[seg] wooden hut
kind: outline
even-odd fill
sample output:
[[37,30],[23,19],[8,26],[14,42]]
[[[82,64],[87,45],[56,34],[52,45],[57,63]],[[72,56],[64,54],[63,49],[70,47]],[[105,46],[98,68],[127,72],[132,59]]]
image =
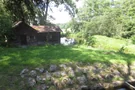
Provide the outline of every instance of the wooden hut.
[[57,26],[53,25],[45,26],[30,26],[24,22],[21,21],[17,23],[13,26],[12,30],[13,29],[16,39],[15,38],[14,43],[21,45],[26,45],[41,44],[49,43],[54,44],[59,44],[60,42],[60,35],[61,29]]

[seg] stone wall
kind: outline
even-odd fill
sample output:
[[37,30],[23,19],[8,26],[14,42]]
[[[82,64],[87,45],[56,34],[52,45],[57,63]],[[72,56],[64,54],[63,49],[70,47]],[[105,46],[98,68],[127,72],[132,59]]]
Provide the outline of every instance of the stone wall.
[[[119,83],[125,81],[127,77],[128,76],[129,78],[127,80],[134,80],[135,76],[134,75],[134,71],[130,74],[132,75],[128,75],[129,72],[128,70],[128,66],[127,66],[123,64],[120,65],[114,64],[113,65],[109,64],[98,63],[90,64],[76,63],[77,64],[69,63],[68,64],[52,65],[51,65],[47,68],[36,68],[31,70],[27,68],[22,70],[20,74],[21,78],[22,76],[22,80],[21,82],[24,87],[32,88],[29,90],[104,90],[108,88],[110,89],[107,90],[113,90],[111,88],[115,87],[116,86],[121,84]],[[116,82],[119,80],[121,82]],[[130,69],[133,70],[134,70],[134,68]]]

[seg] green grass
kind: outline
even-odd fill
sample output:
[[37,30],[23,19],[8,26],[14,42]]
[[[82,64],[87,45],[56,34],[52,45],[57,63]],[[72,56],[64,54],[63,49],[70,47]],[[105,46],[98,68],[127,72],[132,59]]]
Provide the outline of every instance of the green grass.
[[41,66],[39,67],[46,66],[52,64],[56,64],[72,62],[85,62],[83,63],[92,62],[90,63],[97,62],[104,62],[111,63],[112,61],[117,62],[121,62],[134,61],[135,55],[133,54],[126,54],[117,52],[109,53],[108,52],[110,51],[100,50],[95,50],[89,49],[86,47],[70,47],[62,46],[56,45],[58,46],[38,46],[34,47],[20,48],[0,48],[0,73],[11,73],[17,72],[19,73],[22,68],[27,67],[36,67]]
[[[19,75],[21,70],[25,68],[45,67],[48,68],[49,65],[52,64],[57,64],[73,62],[93,63],[95,62],[112,63],[126,63],[130,62],[130,63],[135,61],[135,54],[131,53],[129,54],[117,52],[104,50],[97,50],[89,49],[88,47],[84,46],[82,47],[78,46],[74,46],[70,47],[58,45],[54,46],[49,45],[51,46],[33,46],[25,48],[4,48],[0,47],[0,84],[0,88],[3,86],[7,87],[9,86],[7,82],[9,81],[11,77],[9,76],[15,76],[20,77]],[[9,89],[5,88],[2,90],[16,90],[14,89]],[[15,79],[16,82],[13,83],[17,83],[18,80]],[[4,77],[6,78],[3,78]]]
[[135,45],[127,45],[129,46],[125,46],[125,52],[131,53],[135,53]]
[[95,35],[91,37],[95,38],[94,39],[94,45],[92,45],[96,48],[99,48],[105,50],[110,50],[119,51],[123,46],[125,50],[125,52],[135,53],[133,52],[135,52],[135,48],[132,47],[135,47],[132,43],[132,40],[128,39],[117,39],[104,36],[99,35]]

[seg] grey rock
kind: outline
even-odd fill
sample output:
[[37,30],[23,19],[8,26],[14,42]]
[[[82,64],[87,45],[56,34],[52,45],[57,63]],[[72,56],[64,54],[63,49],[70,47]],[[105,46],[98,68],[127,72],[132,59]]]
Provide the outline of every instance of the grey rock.
[[119,90],[128,90],[124,88],[119,88],[121,89],[116,89]]
[[83,69],[79,67],[77,67],[75,71],[75,72],[79,73],[83,73]]
[[61,72],[57,71],[57,72],[52,73],[53,76],[58,78],[61,77]]
[[46,79],[46,78],[42,76],[41,78],[41,76],[37,76],[36,79],[37,82],[43,83]]
[[112,82],[113,87],[115,87],[119,86],[124,82],[120,81],[114,81],[116,82]]
[[89,87],[87,85],[83,85],[79,88],[81,88],[81,90],[89,90]]
[[110,74],[108,75],[107,76],[106,74],[105,79],[111,80],[114,76]]
[[99,74],[97,77],[97,80],[101,80],[101,81],[105,79]]
[[31,70],[33,71],[30,71],[29,75],[33,77],[36,77],[37,73],[35,70]]
[[69,88],[64,88],[66,89],[62,89],[65,90],[72,90]]
[[20,74],[24,74],[28,72],[30,70],[26,69],[23,69]]
[[83,71],[83,73],[87,74],[89,72],[88,68],[84,68]]
[[131,75],[134,79],[135,77],[135,70],[132,70],[131,73]]
[[41,82],[42,80],[43,79],[39,76],[37,76],[36,79],[37,82]]
[[92,86],[90,90],[104,90],[103,86],[101,84],[97,84],[93,86]]
[[115,75],[121,76],[119,75],[121,75],[119,71],[118,70],[114,70],[113,73]]
[[73,70],[72,67],[68,67],[68,68],[65,69],[67,70]]
[[67,85],[73,85],[74,82],[70,79],[67,80]]
[[35,69],[41,73],[45,72],[44,71],[44,68],[37,68]]
[[64,69],[68,68],[67,67],[65,64],[61,64],[60,67]]
[[100,73],[101,70],[97,68],[96,67],[93,71],[93,73],[97,74]]
[[73,82],[70,78],[66,77],[64,77],[61,82],[64,86],[68,85],[72,85],[73,83]]
[[93,78],[92,76],[91,81],[98,81],[98,78],[94,77]]
[[39,85],[37,86],[37,90],[47,90],[47,86],[44,84]]
[[76,84],[78,85],[74,85],[74,90],[80,90],[80,88],[81,90],[80,85]]
[[74,71],[72,69],[68,71],[68,75],[72,77],[76,76],[75,75]]
[[45,74],[47,80],[50,80],[52,76],[51,75],[47,70]]
[[28,69],[23,69],[20,74],[22,78],[26,76],[29,71]]
[[50,67],[50,71],[53,72],[55,72],[57,69],[57,65],[51,65]]
[[35,79],[30,77],[29,79],[28,77],[28,82],[29,86],[34,86],[36,84],[36,80]]
[[77,77],[77,79],[79,83],[80,84],[84,85],[87,81],[86,77],[83,75],[84,76]]
[[61,71],[60,74],[61,72],[61,76],[66,76],[67,75],[65,71]]
[[51,80],[54,85],[55,85],[56,87],[59,82],[58,80],[52,77]]

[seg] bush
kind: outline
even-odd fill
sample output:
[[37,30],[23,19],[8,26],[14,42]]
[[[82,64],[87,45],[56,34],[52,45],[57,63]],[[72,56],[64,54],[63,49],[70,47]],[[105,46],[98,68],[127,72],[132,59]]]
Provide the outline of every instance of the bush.
[[82,33],[72,33],[74,34],[70,34],[69,37],[70,38],[74,38],[77,44],[84,44],[84,43],[86,40],[82,37]]
[[135,35],[131,37],[132,43],[135,44]]
[[87,45],[94,46],[96,42],[96,38],[91,36],[89,38],[88,36]]

